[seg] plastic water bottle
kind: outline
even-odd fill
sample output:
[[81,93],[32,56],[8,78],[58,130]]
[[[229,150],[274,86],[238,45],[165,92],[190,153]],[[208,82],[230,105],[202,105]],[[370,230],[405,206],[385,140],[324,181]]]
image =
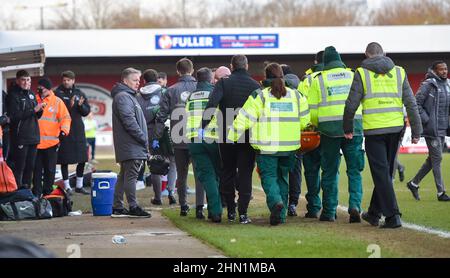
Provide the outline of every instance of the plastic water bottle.
[[126,242],[126,238],[120,235],[116,235],[112,237],[112,242],[115,244],[125,244]]

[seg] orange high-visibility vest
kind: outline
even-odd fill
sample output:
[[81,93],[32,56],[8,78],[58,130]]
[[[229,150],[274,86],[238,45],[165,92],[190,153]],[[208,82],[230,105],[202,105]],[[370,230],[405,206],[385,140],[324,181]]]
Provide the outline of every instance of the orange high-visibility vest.
[[56,145],[59,144],[59,135],[62,130],[67,136],[70,132],[71,120],[70,114],[68,111],[64,102],[53,93],[53,91],[50,91],[50,95],[43,99],[37,94],[37,99],[38,103],[44,102],[47,104],[43,111],[42,117],[38,120],[40,132],[40,144],[36,147],[39,149],[47,149]]

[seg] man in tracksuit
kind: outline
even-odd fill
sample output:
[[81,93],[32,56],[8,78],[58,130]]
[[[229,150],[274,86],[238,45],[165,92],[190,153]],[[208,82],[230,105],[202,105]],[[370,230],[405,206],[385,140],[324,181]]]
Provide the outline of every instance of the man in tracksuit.
[[[157,82],[158,78],[158,74],[154,69],[149,69],[143,72],[143,78],[146,83],[139,91],[139,95],[137,96],[137,100],[141,107],[147,123],[147,128],[149,136],[149,143],[154,139],[150,137],[154,134],[156,114],[160,108],[160,103],[164,89]],[[162,205],[161,196],[161,176],[152,174],[151,177],[151,181],[155,195],[151,202],[154,205]],[[159,153],[166,156],[170,156],[168,148],[171,149],[170,142],[166,142],[165,146],[169,146],[165,148],[160,148]],[[169,204],[176,204],[176,201],[173,195],[173,191],[169,189]],[[143,166],[139,174],[138,182],[143,180],[145,169]]]
[[18,187],[30,188],[37,150],[37,146],[40,141],[40,136],[38,120],[42,115],[43,111],[44,103],[38,104],[35,94],[31,90],[31,78],[28,72],[24,70],[19,70],[16,75],[16,81],[6,98],[6,105],[10,122],[10,153],[8,157],[8,165],[12,168]]
[[421,180],[432,170],[435,182],[437,190],[437,197],[438,201],[450,201],[450,197],[446,193],[441,171],[442,156],[442,152],[444,148],[445,137],[449,128],[450,104],[450,83],[447,77],[448,72],[447,65],[444,61],[435,61],[426,74],[426,79],[421,85],[416,95],[416,98],[421,119],[423,126],[423,135],[426,141],[429,153],[428,157],[418,172],[414,177],[407,185],[416,200],[420,200],[418,191]]
[[[176,183],[180,207],[180,216],[187,216],[189,209],[187,201],[187,180],[189,165],[191,159],[186,142],[189,140],[185,137],[186,119],[186,113],[185,108],[187,99],[192,92],[196,89],[197,83],[192,74],[194,70],[192,62],[187,57],[179,60],[176,64],[177,73],[180,77],[177,83],[167,89],[161,100],[160,109],[156,116],[155,132],[153,136],[152,147],[155,150],[160,147],[159,139],[163,137],[165,125],[165,121],[170,118],[170,124],[171,136],[173,143],[177,173],[177,179]],[[198,180],[195,180],[196,188],[196,217],[203,220],[204,191]]]

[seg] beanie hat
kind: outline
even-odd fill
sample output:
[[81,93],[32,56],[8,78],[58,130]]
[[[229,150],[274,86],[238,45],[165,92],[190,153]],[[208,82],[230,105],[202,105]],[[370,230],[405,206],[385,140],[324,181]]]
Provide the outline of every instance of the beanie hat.
[[342,62],[341,58],[339,54],[333,46],[328,46],[330,47],[326,47],[323,56],[323,62],[325,65],[333,61],[340,61]]
[[38,85],[40,85],[45,88],[49,90],[51,90],[52,86],[52,82],[46,77],[41,78],[38,82]]
[[324,70],[328,70],[334,68],[346,68],[345,64],[342,61],[340,55],[333,46],[328,46],[330,47],[326,47],[323,54],[323,58]]

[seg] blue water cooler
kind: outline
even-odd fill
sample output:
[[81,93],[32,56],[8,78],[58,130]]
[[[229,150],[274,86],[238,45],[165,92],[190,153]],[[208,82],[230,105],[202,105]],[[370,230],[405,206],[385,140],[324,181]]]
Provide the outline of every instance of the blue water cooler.
[[114,191],[115,185],[117,181],[117,174],[112,172],[97,172],[92,174],[91,202],[94,216],[110,216],[112,213],[112,208],[114,197]]

